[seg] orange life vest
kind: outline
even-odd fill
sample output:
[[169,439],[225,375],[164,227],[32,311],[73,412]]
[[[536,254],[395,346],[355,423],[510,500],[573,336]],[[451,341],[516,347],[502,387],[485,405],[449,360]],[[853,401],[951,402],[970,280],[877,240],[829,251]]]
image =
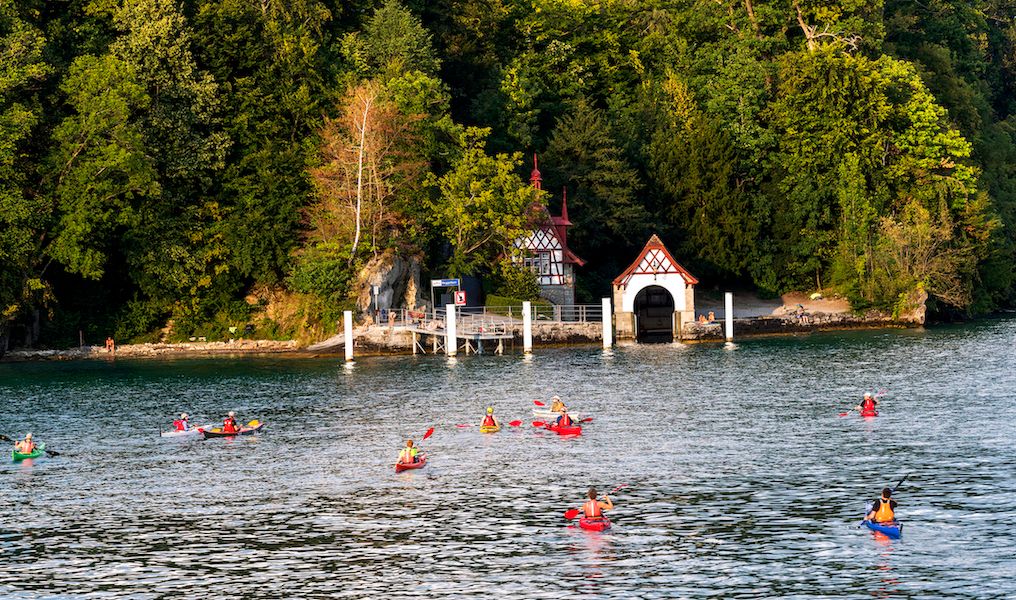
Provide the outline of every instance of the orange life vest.
[[173,422],[176,431],[185,431],[186,429],[186,423],[182,420],[178,419]]
[[486,427],[491,426],[495,426],[496,424],[495,420],[493,415],[486,415],[483,420],[482,426]]
[[593,499],[584,503],[583,507],[583,511],[585,518],[599,518],[603,516],[601,509],[597,500]]
[[891,522],[895,520],[894,512],[891,506],[891,501],[883,498],[878,498],[879,506],[875,514],[874,519],[875,521],[880,523]]
[[223,429],[223,433],[234,433],[238,431],[235,419],[228,417],[224,421],[222,431]]
[[569,415],[563,413],[562,416],[558,418],[556,424],[560,427],[567,427],[572,426],[573,422]]
[[861,406],[863,412],[874,412],[876,405],[874,398],[865,398],[862,402]]

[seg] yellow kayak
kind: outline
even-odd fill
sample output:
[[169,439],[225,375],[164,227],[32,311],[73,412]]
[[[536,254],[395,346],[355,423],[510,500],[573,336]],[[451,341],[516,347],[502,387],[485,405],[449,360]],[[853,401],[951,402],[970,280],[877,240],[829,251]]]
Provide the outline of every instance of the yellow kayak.
[[500,431],[500,426],[480,426],[480,433],[495,433]]

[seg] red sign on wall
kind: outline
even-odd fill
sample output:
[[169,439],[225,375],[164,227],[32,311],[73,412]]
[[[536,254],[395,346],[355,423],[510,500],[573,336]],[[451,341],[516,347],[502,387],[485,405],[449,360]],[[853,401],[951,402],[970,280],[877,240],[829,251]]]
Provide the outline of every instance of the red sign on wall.
[[454,302],[456,306],[461,306],[466,304],[466,291],[456,291],[454,294]]

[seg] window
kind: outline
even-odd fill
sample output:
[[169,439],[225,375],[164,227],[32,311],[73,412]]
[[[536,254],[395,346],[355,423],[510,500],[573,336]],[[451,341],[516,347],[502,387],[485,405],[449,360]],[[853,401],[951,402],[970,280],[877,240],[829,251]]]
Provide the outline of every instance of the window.
[[532,271],[539,276],[543,276],[552,275],[551,267],[552,261],[550,252],[537,252],[535,256],[523,258],[523,266]]

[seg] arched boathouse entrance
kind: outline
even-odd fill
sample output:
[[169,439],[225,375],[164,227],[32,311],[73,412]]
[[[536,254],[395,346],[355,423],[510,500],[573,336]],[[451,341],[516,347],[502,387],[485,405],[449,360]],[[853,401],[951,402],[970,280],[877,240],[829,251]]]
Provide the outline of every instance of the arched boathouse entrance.
[[613,300],[614,322],[617,339],[633,339],[646,342],[668,342],[678,339],[682,325],[694,320],[694,287],[699,281],[675,260],[657,235],[653,235],[634,262],[613,281]]

